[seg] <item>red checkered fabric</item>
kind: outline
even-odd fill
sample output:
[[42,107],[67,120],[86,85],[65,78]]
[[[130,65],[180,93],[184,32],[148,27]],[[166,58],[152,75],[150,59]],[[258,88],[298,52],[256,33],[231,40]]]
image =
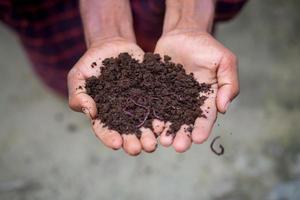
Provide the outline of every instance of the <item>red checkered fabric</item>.
[[[85,46],[82,25],[78,7],[78,0],[28,0],[24,1],[12,0],[0,0],[0,20],[15,30],[36,72],[48,86],[63,95],[67,95],[67,73],[85,51]],[[138,44],[146,51],[152,51],[162,31],[165,8],[165,0],[131,0],[131,4],[134,21],[134,26]],[[247,0],[217,0],[215,22],[228,20],[235,16],[243,6]]]

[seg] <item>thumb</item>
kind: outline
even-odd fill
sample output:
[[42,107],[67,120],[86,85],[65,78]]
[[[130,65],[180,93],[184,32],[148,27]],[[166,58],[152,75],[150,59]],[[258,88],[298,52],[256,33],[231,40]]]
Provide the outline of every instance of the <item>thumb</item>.
[[69,107],[75,111],[82,112],[87,115],[87,117],[91,119],[95,118],[97,114],[97,110],[96,105],[93,99],[87,93],[86,95],[85,83],[85,79],[83,75],[80,71],[75,68],[72,68],[68,75],[68,80],[69,100]]
[[229,105],[234,98],[238,95],[239,91],[238,70],[238,64],[236,56],[232,53],[230,52],[225,54],[224,54],[219,65],[219,67],[217,71],[218,87],[217,100],[217,107],[219,112],[224,113],[227,111]]

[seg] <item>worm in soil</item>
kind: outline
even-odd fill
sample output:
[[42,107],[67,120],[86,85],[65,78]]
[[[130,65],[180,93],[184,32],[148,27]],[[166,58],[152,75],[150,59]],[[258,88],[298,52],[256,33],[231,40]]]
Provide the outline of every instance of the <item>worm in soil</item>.
[[153,114],[157,119],[162,120],[163,120],[163,118],[157,115],[156,111],[153,109]]
[[146,109],[148,109],[148,107],[138,103],[131,98],[128,98],[136,105],[142,107]]
[[147,112],[142,122],[138,125],[135,127],[139,128],[143,126],[145,122],[148,118],[150,113],[150,109],[148,107]]
[[129,99],[136,105],[143,108],[147,109],[147,113],[146,113],[144,118],[142,122],[141,120],[141,123],[136,126],[138,128],[142,127],[147,119],[148,119],[150,112],[150,108],[141,104],[138,103],[131,98]]
[[123,112],[128,115],[132,117],[134,116],[131,112],[127,111],[124,107],[123,109]]

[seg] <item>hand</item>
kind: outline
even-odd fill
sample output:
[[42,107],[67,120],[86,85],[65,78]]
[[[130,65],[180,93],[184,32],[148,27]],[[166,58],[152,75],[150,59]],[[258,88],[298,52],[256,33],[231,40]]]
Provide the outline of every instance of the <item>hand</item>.
[[[109,57],[116,57],[123,52],[128,52],[133,55],[133,57],[140,60],[143,58],[144,52],[134,43],[121,38],[116,38],[112,39],[98,41],[93,43],[86,52],[70,71],[68,75],[69,101],[69,105],[73,110],[85,113],[91,121],[93,129],[97,137],[109,148],[116,149],[123,147],[126,152],[131,155],[138,155],[143,148],[147,152],[152,152],[156,149],[157,141],[152,131],[149,129],[142,128],[142,135],[140,141],[134,134],[124,135],[126,134],[121,135],[117,132],[113,130],[109,130],[101,123],[99,119],[95,119],[97,112],[96,104],[90,96],[86,94],[85,85],[85,80],[92,76],[100,76],[100,71],[99,66],[102,66],[102,60]],[[154,121],[155,127],[154,131],[158,133],[163,130],[163,125]],[[98,66],[91,67],[92,62],[96,62]]]
[[174,30],[164,34],[158,42],[156,47],[155,52],[164,55],[169,55],[174,63],[182,63],[187,73],[193,73],[196,80],[200,83],[204,82],[212,85],[213,93],[207,96],[209,97],[201,108],[208,111],[206,114],[207,118],[197,118],[195,122],[191,137],[181,130],[179,130],[174,139],[171,135],[167,136],[165,130],[160,137],[160,143],[164,146],[169,146],[172,144],[177,152],[183,152],[190,148],[192,142],[199,144],[204,142],[209,136],[217,116],[217,111],[225,113],[230,103],[237,95],[239,91],[237,65],[237,60],[235,55],[212,37],[212,36],[204,31],[190,30]]

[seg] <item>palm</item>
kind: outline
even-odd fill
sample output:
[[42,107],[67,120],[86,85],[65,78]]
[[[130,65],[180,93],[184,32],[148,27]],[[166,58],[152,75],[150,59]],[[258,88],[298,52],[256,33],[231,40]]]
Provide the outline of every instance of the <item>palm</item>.
[[99,119],[95,119],[97,113],[97,109],[94,100],[88,95],[87,95],[84,87],[86,79],[92,76],[100,76],[100,67],[103,59],[111,57],[116,57],[123,52],[127,52],[140,61],[143,57],[144,53],[136,44],[120,39],[116,39],[108,42],[100,42],[102,43],[89,48],[89,49],[75,65],[69,73],[68,79],[69,93],[69,103],[71,108],[77,111],[83,111],[91,119],[94,132],[99,139],[107,146],[113,149],[119,149],[122,145],[126,152],[132,155],[136,155],[140,153],[142,148],[146,151],[150,152],[156,149],[156,138],[150,129],[141,130],[143,132],[140,142],[134,134],[127,135],[123,135],[113,130],[109,130],[103,126]]
[[[205,104],[201,107],[208,118],[200,118],[196,119],[193,132],[192,133],[192,140],[196,143],[201,143],[207,139],[210,133],[217,116],[216,100],[217,92],[217,70],[223,55],[225,48],[210,36],[210,35],[202,33],[192,33],[186,34],[170,34],[161,38],[156,47],[156,52],[162,55],[169,55],[175,63],[182,63],[187,73],[193,73],[196,80],[200,83],[207,83],[212,84],[213,93],[207,94],[209,98],[205,102]],[[188,148],[189,142],[188,143],[189,137],[182,134],[179,139],[175,138],[173,144],[174,148],[180,151],[184,151]],[[160,137],[167,137],[163,135]]]
[[91,67],[91,64],[95,61],[98,66],[102,64],[103,59],[111,57],[117,57],[120,53],[124,52],[128,52],[132,55],[137,59],[141,59],[142,58],[144,53],[143,52],[138,46],[133,43],[128,42],[120,39],[117,39],[106,44],[105,42],[98,45],[94,45],[94,46],[88,49],[88,50],[81,58],[76,64],[73,68],[83,73],[83,76],[88,77],[95,76],[99,76],[100,74],[100,68],[98,67]]

